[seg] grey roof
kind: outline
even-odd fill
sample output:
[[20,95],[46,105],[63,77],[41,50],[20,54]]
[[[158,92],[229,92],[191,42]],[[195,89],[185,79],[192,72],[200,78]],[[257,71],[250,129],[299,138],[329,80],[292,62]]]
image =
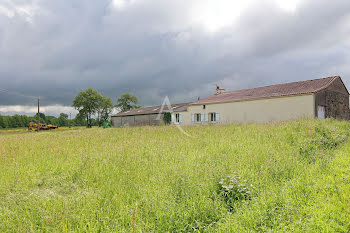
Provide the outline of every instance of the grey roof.
[[127,111],[118,113],[114,115],[111,116],[114,117],[124,116],[143,115],[156,114],[163,113],[172,111],[177,112],[187,111],[187,105],[190,103],[181,103],[179,104],[172,104],[171,106],[171,110],[168,109],[168,106],[166,105],[163,106],[163,110],[162,108],[161,110],[162,106],[155,106],[145,107],[134,109]]

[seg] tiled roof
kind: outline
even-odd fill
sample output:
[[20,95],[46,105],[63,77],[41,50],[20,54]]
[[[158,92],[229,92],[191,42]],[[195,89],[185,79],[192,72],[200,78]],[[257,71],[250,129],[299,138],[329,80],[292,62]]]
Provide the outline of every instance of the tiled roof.
[[311,80],[288,83],[274,85],[242,90],[232,91],[212,95],[206,98],[201,99],[190,104],[191,105],[200,105],[207,104],[222,103],[238,101],[258,99],[265,98],[278,97],[295,95],[308,94],[314,93],[324,89],[328,87],[333,81],[341,78],[338,76],[331,77]]
[[[119,114],[112,115],[112,117],[121,116],[125,116],[142,115],[155,114],[159,114],[162,106],[152,106],[148,107],[145,107],[134,109],[128,111],[117,113]],[[183,103],[179,104],[172,104],[171,107],[172,111],[177,112],[182,111],[186,111],[188,103]],[[167,105],[164,105],[162,113],[170,111]]]

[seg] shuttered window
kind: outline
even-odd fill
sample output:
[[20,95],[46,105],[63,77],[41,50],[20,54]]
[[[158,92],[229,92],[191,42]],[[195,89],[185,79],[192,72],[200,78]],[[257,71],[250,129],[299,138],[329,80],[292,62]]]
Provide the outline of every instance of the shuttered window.
[[195,122],[201,122],[202,116],[201,118],[202,114],[198,113],[196,113],[195,116]]
[[209,113],[209,121],[213,123],[218,122],[220,122],[220,113],[216,112],[212,113]]
[[220,113],[217,112],[216,115],[216,122],[220,122]]
[[206,112],[204,115],[204,122],[208,122],[208,114]]
[[173,112],[171,115],[171,124],[174,124],[175,120],[175,116]]

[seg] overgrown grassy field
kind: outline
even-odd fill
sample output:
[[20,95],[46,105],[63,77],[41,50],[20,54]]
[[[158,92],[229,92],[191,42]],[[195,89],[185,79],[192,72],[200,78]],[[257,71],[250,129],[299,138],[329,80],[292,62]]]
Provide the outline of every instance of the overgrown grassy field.
[[330,120],[302,120],[286,123],[187,127],[183,129],[194,137],[186,137],[176,127],[170,126],[114,129],[97,129],[0,135],[0,232],[194,232],[261,232],[265,231],[310,232],[350,232],[350,146],[348,142],[350,123]]

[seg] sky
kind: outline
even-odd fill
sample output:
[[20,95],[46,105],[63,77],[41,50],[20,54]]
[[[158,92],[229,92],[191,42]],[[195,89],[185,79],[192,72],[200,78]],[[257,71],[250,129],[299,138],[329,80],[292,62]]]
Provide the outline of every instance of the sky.
[[74,98],[80,91],[90,87],[111,98],[115,104],[117,97],[126,92],[137,95],[142,106],[160,105],[166,96],[174,103],[195,101],[198,97],[203,98],[215,92],[216,84],[227,90],[236,90],[280,83],[304,80],[340,75],[346,85],[350,87],[350,0],[164,0],[0,0],[0,114],[35,114],[37,98],[41,99],[42,111],[47,115],[57,115],[61,112],[75,113],[71,106]]

